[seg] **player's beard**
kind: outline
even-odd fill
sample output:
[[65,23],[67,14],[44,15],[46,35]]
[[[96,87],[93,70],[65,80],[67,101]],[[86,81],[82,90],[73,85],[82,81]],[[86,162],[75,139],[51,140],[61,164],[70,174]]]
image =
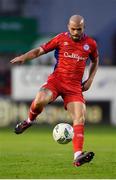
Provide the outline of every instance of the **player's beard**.
[[72,36],[71,34],[71,36],[74,41],[77,41],[81,38],[78,36]]
[[71,35],[71,37],[74,41],[78,41],[80,38],[81,40],[81,38],[83,34],[76,36],[75,35]]

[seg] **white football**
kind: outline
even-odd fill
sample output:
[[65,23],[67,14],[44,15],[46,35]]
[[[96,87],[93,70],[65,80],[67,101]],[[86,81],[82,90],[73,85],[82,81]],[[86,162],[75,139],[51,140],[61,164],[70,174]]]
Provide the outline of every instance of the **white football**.
[[66,123],[60,123],[56,125],[53,130],[53,139],[60,144],[66,144],[70,142],[73,138],[74,135],[73,128],[70,124]]

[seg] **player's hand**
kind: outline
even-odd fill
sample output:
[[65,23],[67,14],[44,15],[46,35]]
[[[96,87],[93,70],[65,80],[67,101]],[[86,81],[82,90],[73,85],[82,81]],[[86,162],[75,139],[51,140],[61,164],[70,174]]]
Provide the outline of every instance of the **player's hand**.
[[19,56],[15,58],[10,61],[10,63],[14,64],[17,63],[22,64],[26,61],[25,60],[23,56]]
[[92,80],[90,79],[87,80],[82,83],[82,91],[87,91],[90,87],[92,83]]

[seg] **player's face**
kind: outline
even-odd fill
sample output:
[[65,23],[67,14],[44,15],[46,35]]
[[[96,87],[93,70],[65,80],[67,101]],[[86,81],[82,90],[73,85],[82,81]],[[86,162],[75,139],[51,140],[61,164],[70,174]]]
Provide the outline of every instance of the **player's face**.
[[84,31],[84,24],[83,23],[81,24],[77,24],[73,22],[69,22],[68,27],[68,29],[73,40],[75,41],[79,39],[82,35]]

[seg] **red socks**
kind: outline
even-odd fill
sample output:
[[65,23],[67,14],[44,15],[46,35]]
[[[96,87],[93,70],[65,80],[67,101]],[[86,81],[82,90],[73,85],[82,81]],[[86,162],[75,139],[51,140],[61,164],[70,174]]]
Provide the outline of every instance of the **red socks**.
[[74,132],[74,137],[72,143],[73,141],[73,145],[74,153],[78,151],[82,151],[83,147],[84,139],[84,124],[78,124],[80,125],[75,125],[73,126]]
[[34,121],[38,115],[39,114],[42,112],[43,108],[44,107],[39,106],[41,107],[35,108],[34,101],[33,101],[30,107],[28,115],[30,121]]

